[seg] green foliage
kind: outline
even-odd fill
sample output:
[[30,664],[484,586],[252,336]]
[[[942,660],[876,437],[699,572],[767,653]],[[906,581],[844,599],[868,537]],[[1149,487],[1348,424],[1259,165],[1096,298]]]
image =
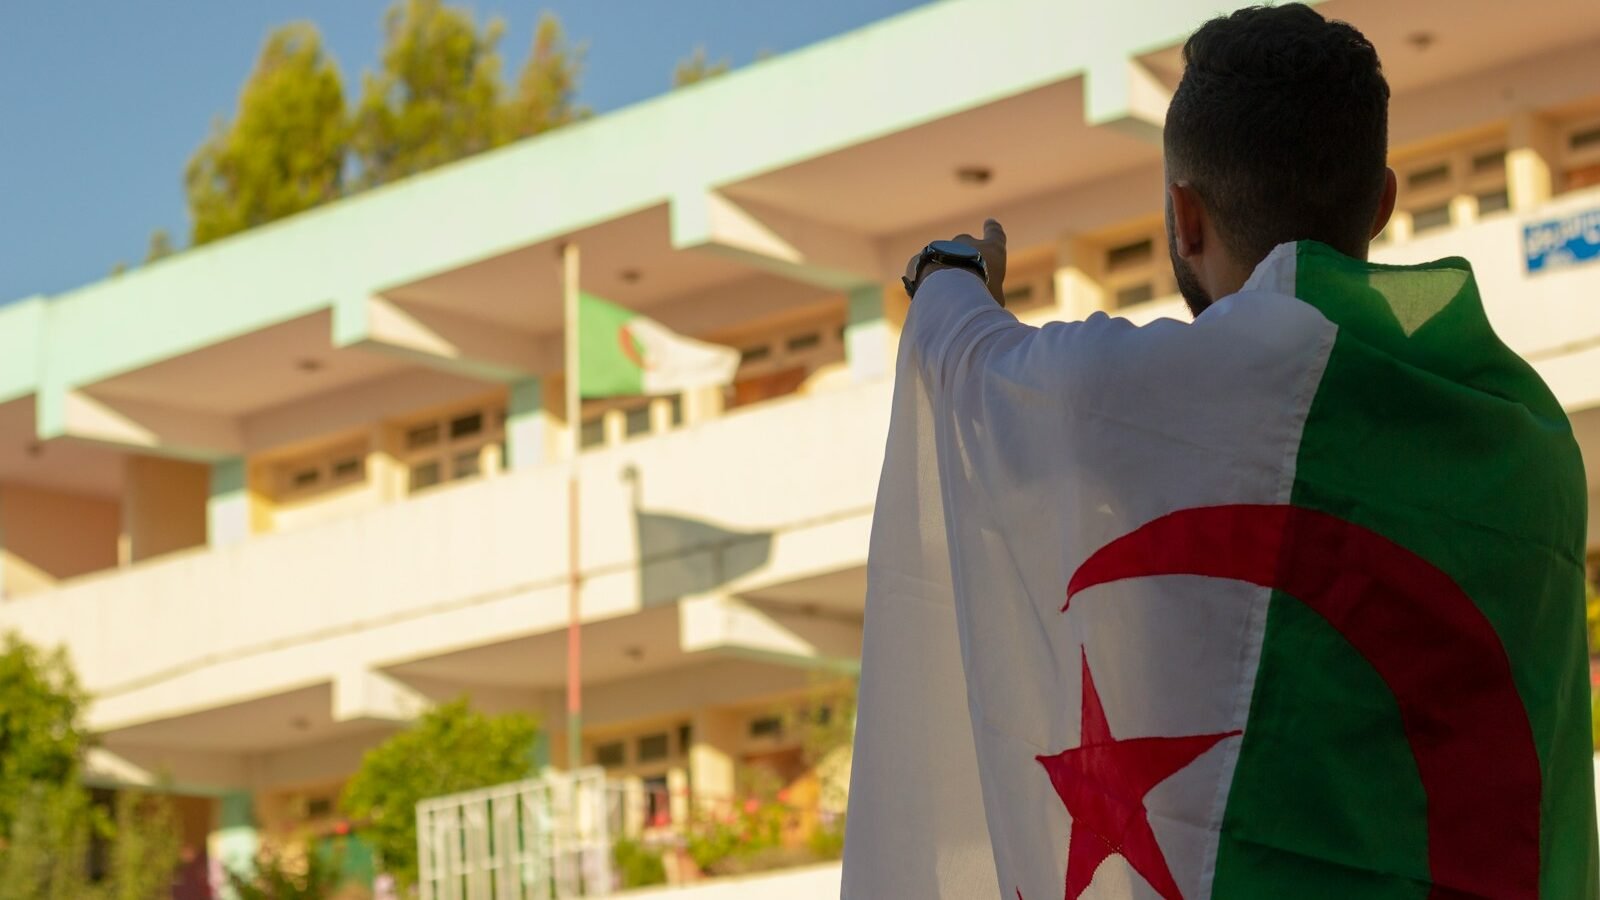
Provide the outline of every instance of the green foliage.
[[160,794],[136,790],[123,790],[118,793],[114,804],[115,822],[109,836],[109,872],[99,895],[104,900],[150,900],[169,897],[173,878],[180,862],[181,840],[177,812],[170,799]]
[[342,803],[349,816],[368,823],[362,832],[382,858],[384,868],[404,887],[414,884],[417,878],[415,808],[419,800],[523,779],[530,774],[532,749],[538,729],[533,719],[520,713],[488,715],[472,711],[464,698],[432,709],[410,727],[367,753],[359,769],[346,788]]
[[0,900],[77,900],[97,894],[96,888],[89,882],[87,864],[91,838],[97,832],[103,834],[107,824],[91,805],[87,793],[74,782],[56,783],[38,781],[24,787],[14,799],[21,801],[11,818],[0,860]]
[[80,723],[87,696],[81,689],[63,651],[45,654],[12,634],[0,641],[0,839],[10,838],[18,812],[39,802],[39,793],[79,784],[82,757],[90,744]]
[[690,56],[679,61],[674,68],[672,83],[674,89],[701,82],[713,77],[727,73],[731,68],[731,62],[725,58],[710,62],[704,46],[697,46]]
[[362,97],[354,128],[354,147],[365,185],[384,184],[490,148],[500,142],[502,114],[499,108],[501,61],[496,48],[505,28],[499,19],[490,19],[480,32],[470,10],[446,5],[439,0],[403,0],[390,9],[386,18],[387,39],[378,73],[365,76]]
[[546,11],[540,16],[529,58],[520,75],[516,95],[503,107],[501,140],[513,140],[538,134],[586,117],[591,111],[576,103],[576,94],[586,49],[584,45],[573,46],[568,43],[559,20],[553,13]]
[[152,232],[149,239],[145,261],[147,263],[155,261],[170,255],[175,251],[169,233],[164,229],[158,229]]
[[[151,900],[168,896],[180,852],[176,814],[169,800],[157,794],[129,789],[117,795],[112,816],[96,805],[82,782],[82,758],[91,743],[80,722],[86,698],[63,652],[44,653],[9,634],[0,645],[0,900]],[[106,873],[98,883],[89,882],[89,853],[97,839],[105,848]]]
[[325,854],[312,851],[291,853],[282,848],[264,845],[255,858],[253,871],[248,874],[228,872],[228,880],[237,900],[326,900],[337,890],[342,879],[341,862],[337,854]]
[[193,226],[192,244],[199,245],[306,209],[339,196],[349,139],[343,90],[337,66],[323,51],[320,34],[312,23],[298,22],[271,32],[242,92],[234,122],[216,127],[191,160],[186,171],[186,185]]
[[818,858],[824,860],[837,860],[842,858],[845,838],[844,821],[840,819],[835,823],[824,825],[816,829],[807,839],[807,847]]
[[666,883],[666,872],[661,852],[649,849],[634,839],[623,838],[614,842],[613,857],[621,876],[621,888],[628,889],[652,886]]

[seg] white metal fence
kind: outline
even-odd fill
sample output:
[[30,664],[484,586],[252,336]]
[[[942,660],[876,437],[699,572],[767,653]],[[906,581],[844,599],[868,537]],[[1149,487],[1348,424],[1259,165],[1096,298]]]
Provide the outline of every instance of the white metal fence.
[[592,767],[572,772],[549,772],[528,780],[424,800],[417,805],[420,900],[560,900],[609,896],[612,890],[611,861],[612,838],[605,775],[600,767]]

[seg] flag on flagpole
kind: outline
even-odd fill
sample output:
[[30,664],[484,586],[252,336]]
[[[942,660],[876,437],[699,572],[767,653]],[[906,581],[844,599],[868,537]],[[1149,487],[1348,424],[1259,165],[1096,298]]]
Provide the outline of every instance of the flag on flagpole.
[[579,390],[583,398],[600,398],[616,396],[671,394],[698,388],[731,384],[741,359],[737,350],[679,335],[654,320],[585,292],[579,296]]
[[1596,820],[1584,606],[1585,470],[1563,409],[1535,372],[1493,335],[1469,266],[1458,258],[1412,267],[1370,265],[1310,241],[1277,247],[1242,289],[1187,324],[1165,319],[1142,328],[1104,315],[1038,329],[1018,324],[966,272],[935,272],[917,293],[902,337],[887,453],[874,519],[843,893],[844,898],[1318,898],[1395,897],[1594,898],[1597,886]]

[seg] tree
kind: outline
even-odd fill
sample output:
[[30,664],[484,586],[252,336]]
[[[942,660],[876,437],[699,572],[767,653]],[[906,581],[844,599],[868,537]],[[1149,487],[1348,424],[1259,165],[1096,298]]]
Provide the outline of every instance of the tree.
[[348,816],[366,822],[362,831],[380,855],[385,869],[405,888],[415,883],[417,876],[415,806],[424,799],[527,778],[532,767],[531,753],[538,730],[533,719],[520,713],[488,715],[472,711],[464,698],[431,709],[410,727],[367,753],[358,771],[346,787],[342,802]]
[[186,171],[186,185],[193,226],[192,244],[197,245],[305,210],[339,196],[349,139],[342,82],[335,62],[324,52],[319,32],[311,23],[299,21],[271,32],[241,93],[235,120],[230,124],[218,123],[191,160]]
[[[0,641],[0,900],[147,900],[168,895],[180,852],[176,815],[169,800],[157,794],[134,790],[118,792],[113,816],[95,804],[82,782],[83,756],[92,744],[80,721],[87,700],[62,650],[47,655],[11,634]],[[106,874],[97,884],[89,880],[89,852],[95,837],[107,841]]]
[[89,745],[80,720],[88,698],[78,683],[63,650],[45,654],[11,633],[0,642],[0,839],[10,839],[19,812],[31,805],[39,792],[79,784],[82,758]]
[[703,46],[697,46],[690,56],[681,60],[676,64],[673,74],[673,87],[678,88],[701,82],[710,78],[724,74],[731,69],[731,63],[725,58],[709,62],[706,50]]
[[169,234],[165,229],[158,228],[152,232],[149,239],[145,261],[147,263],[156,261],[172,254],[174,250]]
[[568,43],[559,20],[553,13],[546,11],[540,16],[529,58],[519,77],[516,96],[505,104],[502,140],[513,140],[541,133],[586,117],[591,111],[576,103],[576,94],[586,49],[585,45],[572,46]]
[[373,185],[389,182],[490,148],[498,143],[501,130],[501,60],[495,49],[505,29],[500,19],[490,19],[481,32],[469,10],[444,5],[440,0],[399,0],[386,15],[386,40],[379,73],[364,76],[363,95],[355,121],[354,148],[360,164],[363,183]]

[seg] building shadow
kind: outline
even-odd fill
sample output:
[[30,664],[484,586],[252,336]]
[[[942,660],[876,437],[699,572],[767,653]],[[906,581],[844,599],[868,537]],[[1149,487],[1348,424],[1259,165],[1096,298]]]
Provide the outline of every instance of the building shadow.
[[629,464],[620,475],[630,486],[630,503],[634,524],[639,563],[639,596],[644,607],[672,602],[684,596],[714,591],[766,564],[770,560],[773,537],[772,531],[746,531],[727,529],[702,519],[643,508],[641,479],[638,468]]

